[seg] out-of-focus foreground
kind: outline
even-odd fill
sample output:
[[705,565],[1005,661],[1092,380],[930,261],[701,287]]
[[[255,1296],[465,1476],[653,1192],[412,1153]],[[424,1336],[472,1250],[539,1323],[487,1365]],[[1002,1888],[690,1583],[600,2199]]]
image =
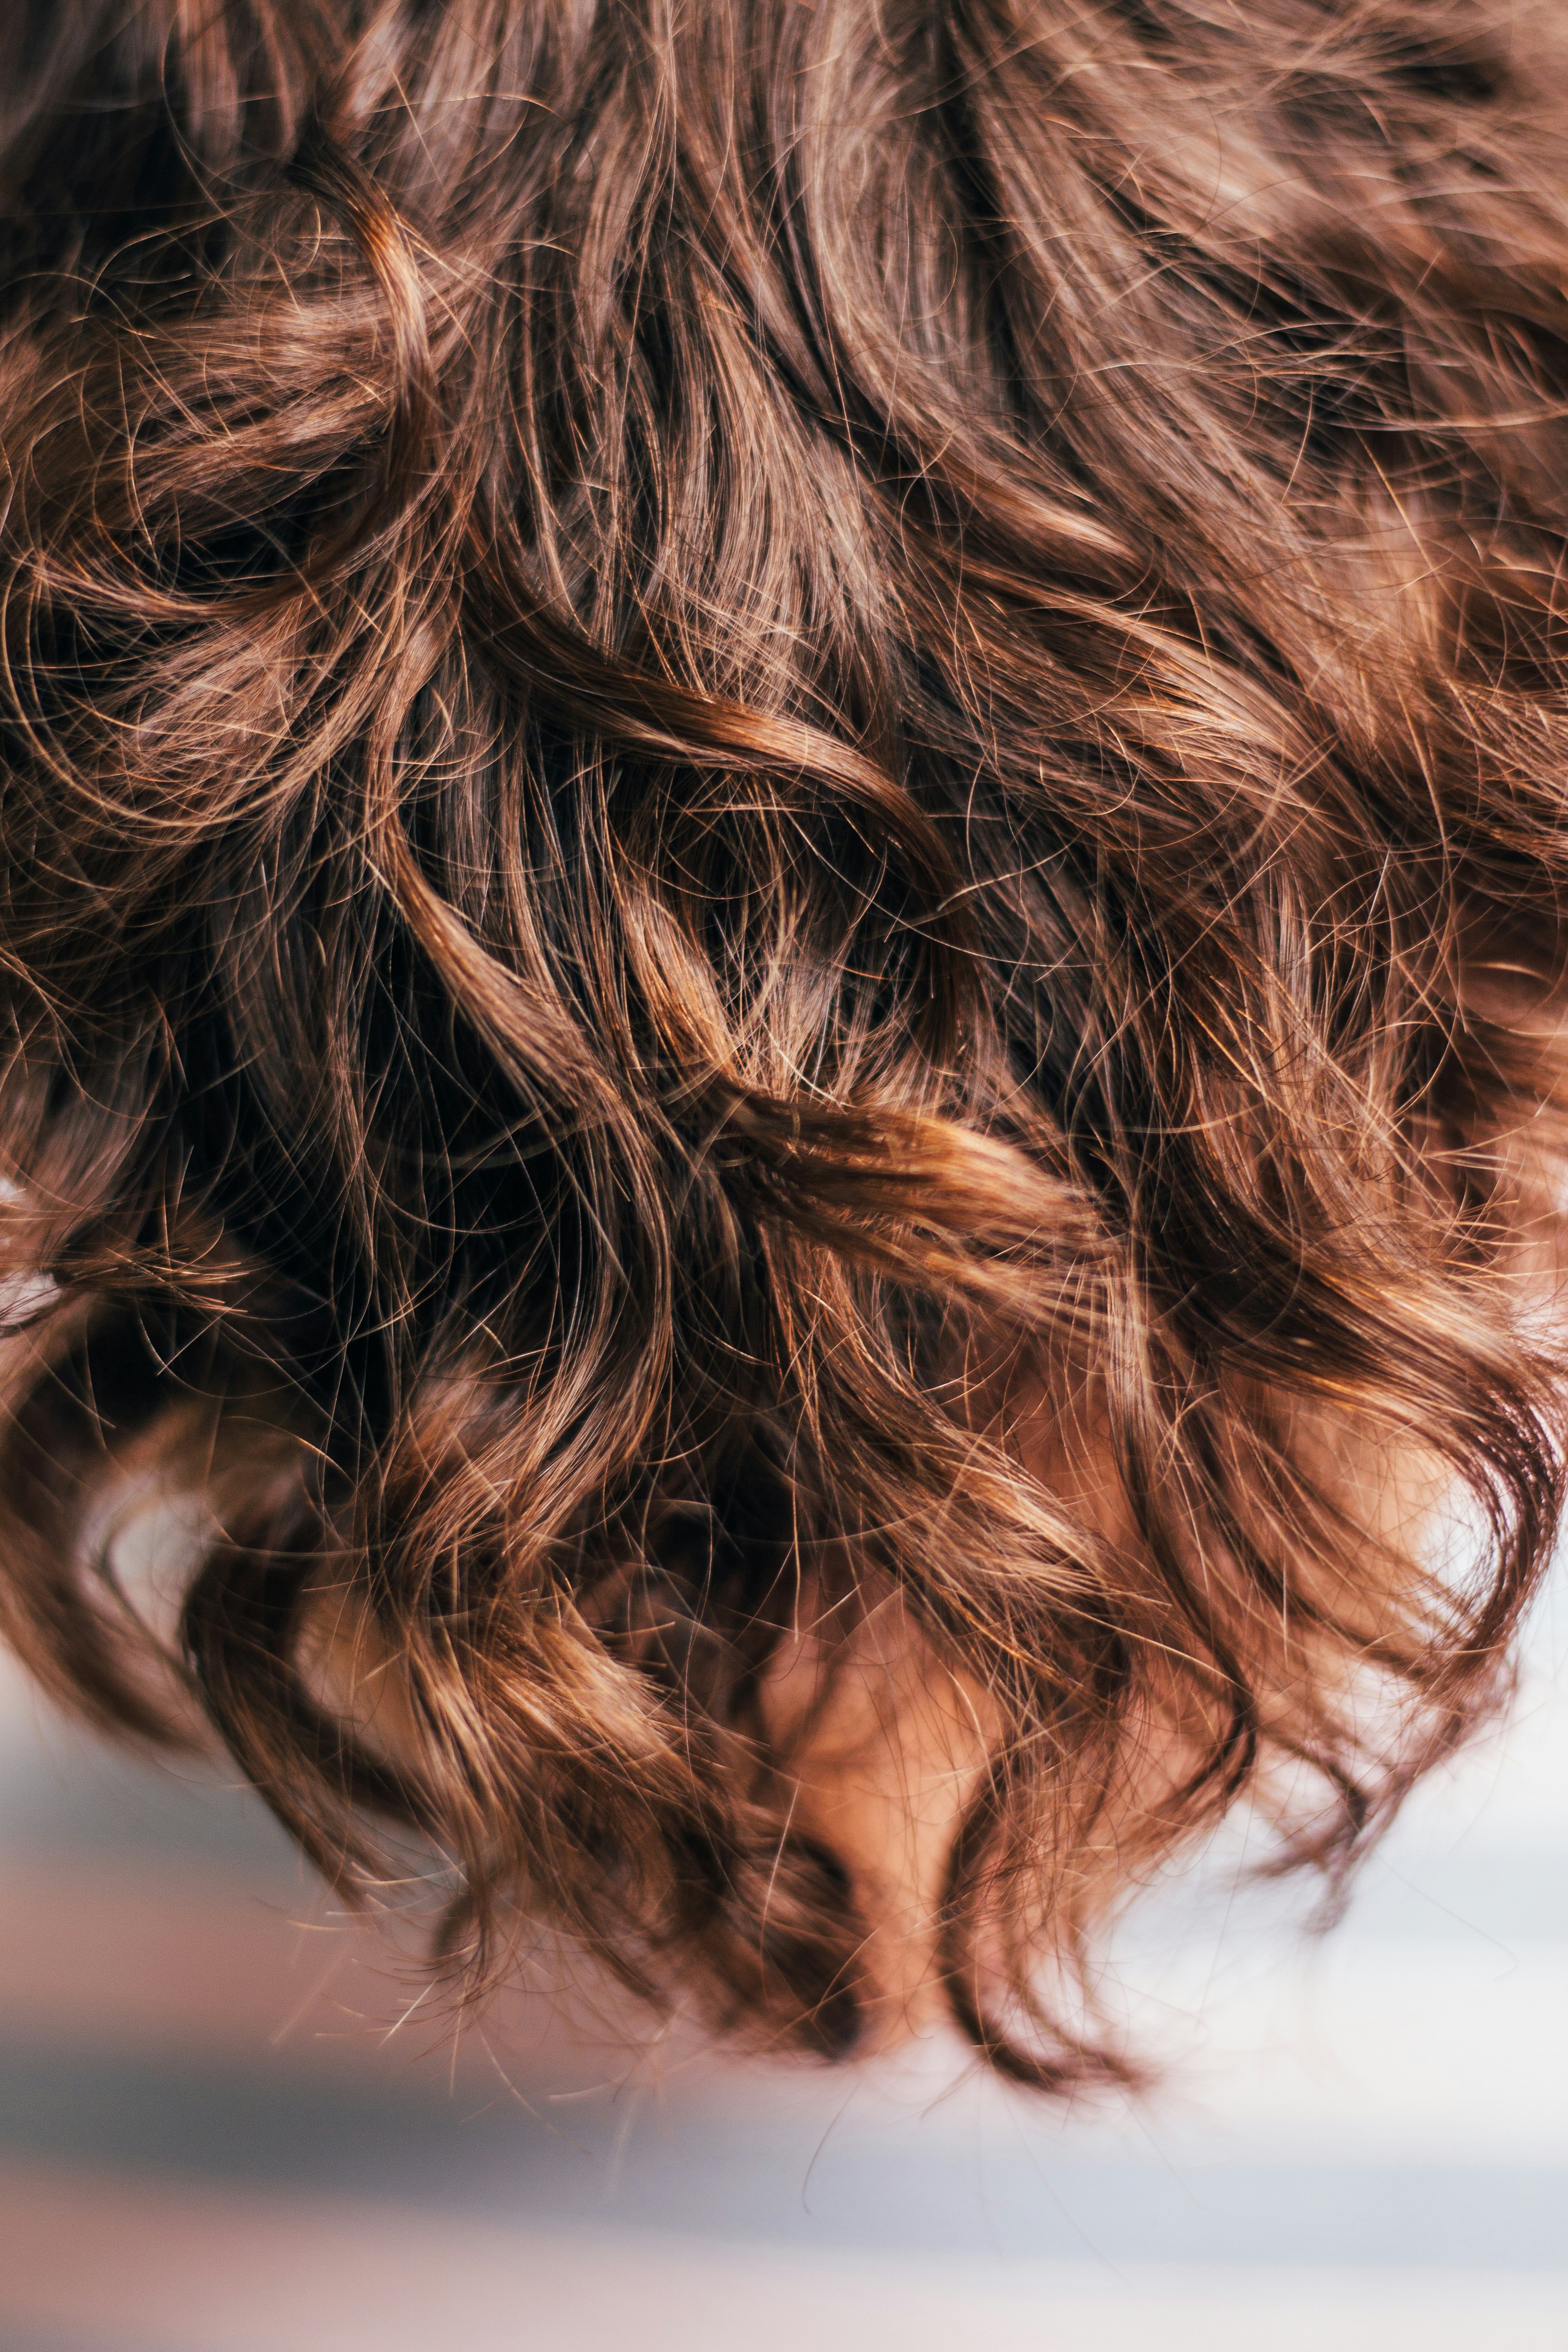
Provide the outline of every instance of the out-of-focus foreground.
[[412,1985],[336,1916],[249,1798],[214,1780],[134,1767],[94,1748],[6,1680],[0,1742],[0,2347],[20,2352],[490,2352],[490,2347],[770,2352],[1038,2347],[1045,2352],[1312,2347],[1560,2352],[1568,2345],[1568,1702],[1562,1583],[1542,1611],[1521,1702],[1508,1732],[1422,1793],[1365,1875],[1349,1918],[1325,1945],[1294,1939],[1278,1896],[1237,1892],[1235,1852],[1129,1923],[1111,1982],[1143,2041],[1175,2053],[1167,2089],[1138,2112],[1043,2113],[964,2074],[951,2050],[922,2046],[858,2074],[772,2074],[703,2061],[675,2042],[633,2061],[538,2000],[522,2000],[456,2044]]

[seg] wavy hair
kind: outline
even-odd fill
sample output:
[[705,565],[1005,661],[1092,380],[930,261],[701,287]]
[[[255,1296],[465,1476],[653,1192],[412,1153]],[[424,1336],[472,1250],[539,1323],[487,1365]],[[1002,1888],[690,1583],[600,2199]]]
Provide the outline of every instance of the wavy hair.
[[[21,0],[7,14],[0,189],[0,984],[5,1292],[0,1546],[6,1633],[57,1694],[139,1738],[220,1738],[321,1871],[361,1899],[416,1869],[442,1906],[437,1958],[477,1989],[537,1922],[574,1937],[640,1991],[774,2045],[847,2050],[921,1974],[997,2068],[1047,2088],[1128,2069],[1087,1988],[1105,1918],[1245,1794],[1278,1821],[1277,1860],[1344,1872],[1419,1770],[1494,1704],[1563,1500],[1563,1379],[1551,1312],[1568,854],[1568,181],[1561,11],[1445,0]],[[172,1632],[127,1582],[124,1528],[146,1511],[184,1584]]]

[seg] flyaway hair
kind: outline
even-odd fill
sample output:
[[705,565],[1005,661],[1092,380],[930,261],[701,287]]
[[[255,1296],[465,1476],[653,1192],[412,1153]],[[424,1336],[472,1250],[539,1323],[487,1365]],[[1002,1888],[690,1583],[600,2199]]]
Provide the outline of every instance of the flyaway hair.
[[[0,147],[0,1239],[11,1333],[0,1353],[0,1603],[8,1637],[56,1694],[132,1737],[222,1741],[323,1873],[361,1898],[425,1855],[442,1965],[477,1991],[534,1922],[575,1939],[637,1990],[772,2045],[842,2052],[868,2036],[908,1953],[989,2060],[1046,2088],[1126,2069],[1091,2000],[1093,1939],[1113,1909],[1246,1796],[1279,1822],[1278,1860],[1344,1872],[1411,1781],[1506,1692],[1510,1636],[1552,1548],[1563,1500],[1563,1354],[1552,1328],[1568,833],[1568,88],[1562,7],[1373,0],[17,0],[5,13]],[[184,1569],[175,1625],[151,1615],[123,1573],[123,1528],[150,1508]]]

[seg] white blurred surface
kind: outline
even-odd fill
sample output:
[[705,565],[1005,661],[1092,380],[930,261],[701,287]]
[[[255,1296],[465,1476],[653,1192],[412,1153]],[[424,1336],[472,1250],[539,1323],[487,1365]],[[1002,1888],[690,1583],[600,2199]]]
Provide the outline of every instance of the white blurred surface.
[[693,2343],[775,2352],[838,2345],[940,2352],[983,2343],[989,2352],[1468,2352],[1495,2343],[1516,2352],[1562,2352],[1564,2305],[1550,2281],[1467,2274],[1155,2267],[1111,2281],[1094,2266],[990,2263],[702,2245],[629,2233],[616,2240],[532,2235],[329,2200],[239,2200],[80,2177],[63,2183],[0,2173],[0,2252],[14,2325],[50,2329],[26,2338],[27,2348],[68,2340],[129,2351],[132,2337],[185,2352],[418,2352],[458,2343],[468,2351],[688,2352]]
[[360,1951],[244,1793],[130,1765],[91,1748],[13,1685],[0,1714],[0,2345],[5,2352],[339,2352],[339,2347],[696,2347],[1037,2346],[1076,2352],[1452,2347],[1568,2351],[1568,1712],[1562,1579],[1535,1622],[1520,1705],[1507,1728],[1419,1792],[1330,1938],[1306,1943],[1282,1922],[1278,1897],[1244,1895],[1214,1870],[1124,1937],[1115,1988],[1143,2039],[1174,2053],[1166,2088],[1135,2111],[1042,2111],[954,2072],[953,2053],[931,2045],[870,2073],[778,2074],[658,2057],[635,2067],[582,2047],[527,2006],[454,2052],[425,2011],[388,2035],[409,1993]]

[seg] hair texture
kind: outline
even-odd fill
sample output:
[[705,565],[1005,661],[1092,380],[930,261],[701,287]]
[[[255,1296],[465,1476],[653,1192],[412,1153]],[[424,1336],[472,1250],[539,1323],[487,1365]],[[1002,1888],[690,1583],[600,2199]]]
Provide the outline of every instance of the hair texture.
[[[1278,1858],[1343,1872],[1418,1771],[1489,1707],[1559,1518],[1563,1404],[1548,1289],[1568,834],[1568,171],[1560,10],[1406,0],[17,0],[6,13],[0,303],[0,980],[6,1298],[0,1523],[7,1634],[57,1692],[131,1736],[220,1739],[324,1873],[366,1900],[413,1871],[443,1906],[437,1955],[471,1989],[493,1979],[531,1922],[574,1937],[640,1991],[774,2045],[847,2050],[877,2011],[889,1935],[920,1953],[963,2032],[1005,2073],[1049,2088],[1127,2067],[1092,1999],[1094,1940],[1112,1909],[1249,1792],[1278,1822]],[[856,1830],[845,1725],[875,1714],[884,1798],[912,1816],[940,1694],[946,1773],[909,1897]],[[177,1633],[158,1630],[127,1582],[119,1529],[155,1503],[168,1561],[187,1558]]]

